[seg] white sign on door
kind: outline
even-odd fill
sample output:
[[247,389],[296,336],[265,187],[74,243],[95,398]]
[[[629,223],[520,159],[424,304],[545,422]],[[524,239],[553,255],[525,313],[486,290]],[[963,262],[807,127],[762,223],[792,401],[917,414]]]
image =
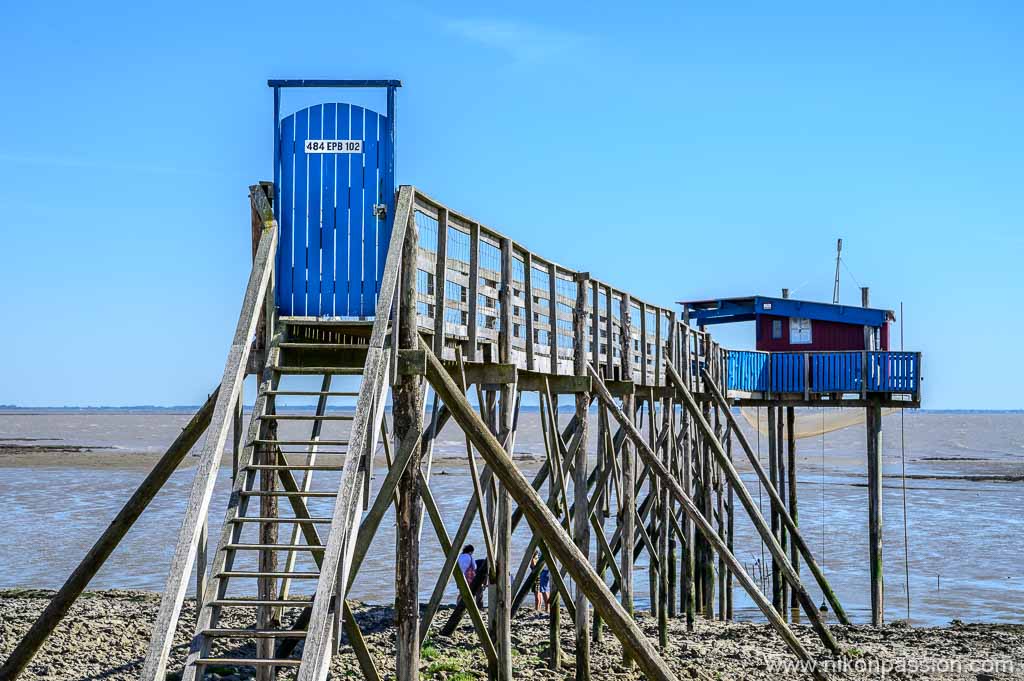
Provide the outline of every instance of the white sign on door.
[[306,140],[304,149],[306,154],[357,154],[362,153],[362,140]]

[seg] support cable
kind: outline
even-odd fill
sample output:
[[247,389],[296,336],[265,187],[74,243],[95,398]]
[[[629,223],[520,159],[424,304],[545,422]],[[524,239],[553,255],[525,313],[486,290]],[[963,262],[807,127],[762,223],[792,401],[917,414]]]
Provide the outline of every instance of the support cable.
[[[909,542],[907,500],[905,444],[905,434],[904,419],[905,409],[900,407],[900,424],[902,484],[903,526],[904,541],[906,604],[908,625],[910,621],[911,613],[910,579],[909,570]],[[903,305],[901,301],[900,308],[900,348],[902,353],[904,347]]]
[[[757,456],[759,465],[761,461],[761,445],[760,441],[761,437],[760,406],[757,406],[757,426],[756,430],[757,434]],[[762,483],[758,475],[758,500],[759,510],[762,516],[765,515],[762,497]],[[761,548],[761,574],[764,574],[765,566],[765,544],[762,536],[760,544]]]

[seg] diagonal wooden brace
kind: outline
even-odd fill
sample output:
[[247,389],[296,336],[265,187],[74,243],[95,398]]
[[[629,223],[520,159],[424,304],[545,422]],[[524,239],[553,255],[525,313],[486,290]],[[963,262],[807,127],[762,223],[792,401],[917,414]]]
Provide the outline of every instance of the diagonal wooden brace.
[[593,382],[594,391],[624,429],[645,464],[659,480],[665,483],[696,528],[723,559],[736,578],[794,654],[813,668],[815,678],[824,679],[828,678],[818,667],[816,662],[743,568],[741,564],[727,547],[725,543],[663,463],[656,455],[644,438],[615,402],[603,381],[593,368],[589,367]]
[[568,570],[594,607],[647,677],[659,681],[675,681],[675,676],[637,625],[615,599],[583,553],[579,550],[540,497],[516,466],[459,389],[426,343],[421,340],[421,346],[427,353],[427,378],[451,411],[455,420],[469,437],[490,468],[521,507],[531,527],[542,536],[546,546]]

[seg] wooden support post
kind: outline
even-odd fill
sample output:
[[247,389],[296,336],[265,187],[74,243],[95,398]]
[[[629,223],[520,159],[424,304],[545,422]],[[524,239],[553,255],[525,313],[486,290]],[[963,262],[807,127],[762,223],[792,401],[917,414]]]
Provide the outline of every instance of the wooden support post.
[[[714,465],[714,480],[715,502],[717,518],[717,529],[720,536],[726,539],[728,546],[728,538],[725,508],[723,476],[721,465]],[[726,576],[728,572],[723,557],[719,556],[718,562],[717,579],[718,601],[718,620],[726,620]],[[720,414],[718,405],[713,405],[715,438],[720,442],[724,440]],[[719,375],[715,380],[721,380]]]
[[881,626],[884,621],[884,598],[882,526],[882,444],[881,411],[880,403],[873,399],[866,409],[867,449],[869,552],[872,625]]
[[[610,440],[606,415],[606,410],[600,409],[598,413],[597,438],[597,459],[595,472],[599,478],[604,476],[610,480],[613,467],[610,459],[613,455],[609,446]],[[607,556],[603,555],[600,548],[606,541],[604,534],[604,521],[607,516],[606,510],[610,487],[607,482],[602,490],[598,490],[603,496],[597,515],[594,519],[594,529],[599,548],[597,558],[597,570],[600,578],[603,582],[606,577],[608,565],[617,570],[614,564],[614,552]],[[600,615],[595,613],[593,618],[592,629],[592,642],[599,643],[602,639],[603,626]],[[596,299],[594,309],[596,314],[599,309]]]
[[[495,587],[491,593],[495,596],[492,611],[494,617],[492,624],[497,654],[497,663],[491,670],[489,676],[496,681],[512,681],[511,617],[512,599],[510,579],[511,565],[511,501],[506,486],[499,481],[496,500],[495,521],[492,526],[494,535],[495,553],[493,557]],[[498,354],[500,363],[512,363],[513,317],[513,294],[512,243],[508,238],[501,241],[501,279],[499,293],[500,317]],[[500,390],[500,411],[498,429],[498,438],[511,459],[515,424],[515,408],[517,391],[515,385],[503,384]]]
[[[574,497],[573,536],[576,546],[583,555],[590,557],[590,517],[588,499],[588,459],[587,455],[588,413],[591,395],[588,391],[575,394],[575,414],[580,432],[579,444],[576,451],[573,478]],[[577,584],[575,595],[575,636],[576,640],[575,677],[578,681],[590,681],[590,610],[584,590]],[[574,314],[574,371],[577,376],[587,376],[586,320],[589,277],[585,274],[579,274],[576,280],[576,302]]]
[[[259,491],[266,493],[259,497],[260,517],[274,519],[278,517],[278,497],[272,494],[276,491],[278,476],[274,469],[259,469]],[[269,601],[277,600],[278,584],[276,577],[262,576],[257,579],[257,590],[260,600]],[[278,544],[278,522],[259,522],[259,544],[270,547]],[[259,572],[269,575],[278,572],[276,551],[272,549],[263,549],[258,552]],[[275,621],[275,607],[267,605],[262,605],[257,608],[257,627],[264,630],[276,628],[280,622]],[[278,465],[278,445],[260,445],[257,450],[258,462],[270,466]],[[257,657],[268,660],[274,656],[275,638],[262,638],[257,640]],[[273,667],[261,666],[256,669],[256,681],[273,681],[276,675]],[[277,420],[271,420],[265,424],[264,439],[277,440]],[[267,413],[274,413],[272,407]]]
[[[669,494],[668,501],[669,506],[668,511],[671,524],[669,529],[668,544],[668,561],[666,567],[668,574],[667,608],[669,618],[679,617],[680,610],[678,598],[679,576],[678,550],[681,537],[677,509],[674,499]],[[670,458],[673,474],[680,479],[679,454],[678,439],[676,435],[677,423],[676,406],[673,400],[671,419],[671,443],[672,453]]]
[[[551,397],[550,391],[546,391],[549,418],[553,426],[550,433],[544,429],[548,439],[553,440],[547,449],[552,465],[551,481],[549,483],[549,507],[557,508],[559,492],[560,485],[556,484],[560,477],[561,465],[557,458],[561,456],[561,449],[557,442],[558,436],[558,419],[557,396]],[[560,633],[561,625],[561,599],[559,590],[552,584],[549,603],[549,639],[548,658],[549,668],[554,671],[560,671],[562,666],[562,653]],[[552,579],[558,573],[559,567],[550,551],[546,549],[546,557]],[[542,408],[541,419],[546,418]],[[542,395],[542,406],[544,402]]]
[[[659,552],[657,546],[658,531],[657,526],[660,515],[660,487],[656,478],[648,477],[649,491],[653,500],[654,507],[650,516],[650,526],[647,530],[647,534],[650,541],[648,545],[649,552],[648,587],[651,615],[656,621],[659,616],[659,574],[663,566],[659,561]],[[645,402],[647,409],[647,437],[648,443],[652,450],[657,450],[656,419],[656,403],[653,397],[653,390],[645,390]]]
[[[714,523],[714,514],[713,499],[714,491],[713,468],[713,458],[711,454],[711,435],[704,433],[701,442],[702,511],[706,520],[710,523]],[[714,553],[711,548],[710,542],[705,539],[701,543],[702,548],[701,555],[702,568],[701,572],[702,596],[702,609],[704,617],[708,619],[714,619],[714,598],[715,594]],[[701,406],[705,421],[710,421],[710,406],[708,402],[703,402]],[[711,361],[710,345],[705,341],[705,354],[706,362],[709,366]],[[714,380],[709,378],[707,382]]]
[[[683,540],[681,567],[681,608],[684,613],[688,632],[694,630],[696,621],[695,548],[695,535],[692,521],[685,513],[682,520]],[[681,415],[683,439],[683,448],[681,465],[682,471],[682,485],[687,494],[694,495],[693,466],[694,441],[688,413],[684,408]]]
[[[798,516],[797,489],[796,450],[795,425],[795,407],[786,407],[786,432],[788,467],[788,495],[789,513],[794,524],[799,525]],[[794,536],[790,545],[790,560],[797,575],[800,575],[800,554],[795,536]],[[794,610],[800,606],[797,594],[794,589],[791,593],[790,607]]]
[[[777,496],[779,490],[777,446],[777,408],[770,405],[767,409],[768,427],[770,485]],[[782,596],[782,588],[779,563],[774,554],[771,563],[771,578],[772,604],[777,612],[782,613],[783,609]],[[779,517],[777,508],[772,504],[770,513],[771,533],[774,540],[778,542],[780,538],[779,529]]]
[[[393,421],[399,449],[411,448],[409,462],[398,484],[398,501],[396,507],[396,613],[397,633],[396,680],[401,681],[418,681],[420,652],[419,638],[419,549],[422,506],[419,471],[422,457],[421,435],[423,430],[423,411],[420,378],[414,375],[401,375],[394,391],[393,406]],[[418,231],[415,221],[410,219],[403,244],[399,294],[399,349],[416,349],[419,345],[416,316],[416,267],[418,248]]]
[[[785,438],[784,408],[780,406],[777,410],[776,454],[777,458],[778,486],[778,493],[784,507],[788,496],[787,470],[786,461]],[[790,590],[787,582],[784,578],[781,582],[781,591],[780,596],[783,609],[782,614],[785,619],[789,615],[788,605],[790,598]],[[779,517],[779,542],[784,552],[788,553],[788,534],[785,526]]]
[[[681,567],[681,608],[685,615],[687,630],[692,632],[695,628],[696,612],[695,583],[694,579],[695,565],[695,535],[692,521],[684,512],[682,520],[683,540]],[[683,448],[681,453],[682,485],[687,495],[694,495],[693,467],[693,456],[694,442],[690,416],[687,410],[683,408],[680,415]],[[686,385],[690,385],[692,359],[691,348],[693,336],[689,321],[689,311],[687,307],[683,313],[682,332],[682,350],[683,370],[682,379]]]
[[[633,568],[636,530],[635,526],[636,508],[634,457],[631,443],[627,440],[623,441],[621,448],[621,487],[622,495],[618,518],[618,522],[621,539],[620,565],[621,583],[621,604],[631,618],[634,612],[634,591]],[[632,362],[633,354],[631,324],[632,325],[631,300],[629,294],[623,293],[621,297],[620,318],[620,356],[623,381],[632,381],[633,371]],[[631,421],[634,413],[634,398],[631,391],[622,397],[622,411]]]
[[[727,546],[731,552],[735,552],[734,544],[735,536],[735,528],[734,485],[730,479],[727,483],[728,494],[727,505]],[[726,610],[725,619],[729,621],[733,620],[733,574],[727,571],[725,584],[726,600]],[[732,425],[730,421],[726,426],[725,445],[727,457],[731,465],[733,460],[732,455]],[[793,590],[794,598],[797,599],[797,591]]]
[[[668,646],[669,584],[670,567],[669,562],[670,498],[667,486],[661,485],[659,491],[658,548],[658,590],[657,594],[658,610],[659,647],[663,652]],[[671,470],[671,447],[674,439],[671,433],[673,408],[670,398],[664,398],[662,407],[663,431],[669,435],[666,439],[662,451],[662,460],[667,470]],[[659,368],[661,358],[659,342]],[[660,332],[660,312],[658,328]]]
[[82,592],[148,505],[170,477],[209,425],[219,393],[219,388],[209,396],[204,404],[189,421],[85,556],[18,643],[0,670],[0,678],[12,680],[17,678],[49,635],[67,613]]

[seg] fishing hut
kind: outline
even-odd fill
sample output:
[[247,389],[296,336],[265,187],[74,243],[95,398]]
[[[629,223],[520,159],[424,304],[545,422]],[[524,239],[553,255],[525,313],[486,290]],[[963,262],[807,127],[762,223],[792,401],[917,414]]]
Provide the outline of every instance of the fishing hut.
[[[131,497],[0,669],[2,679],[15,678],[189,451],[202,439],[192,485],[141,675],[145,681],[161,681],[172,671],[191,681],[215,665],[246,665],[265,681],[289,668],[299,681],[321,681],[343,641],[355,652],[362,678],[380,680],[375,658],[394,655],[400,681],[419,679],[419,653],[452,579],[488,662],[491,679],[513,678],[511,620],[543,565],[552,576],[549,664],[561,668],[561,615],[573,622],[575,679],[590,679],[590,645],[610,635],[620,642],[623,656],[652,680],[676,679],[661,655],[668,645],[668,617],[683,617],[691,629],[703,618],[731,618],[733,588],[743,588],[796,657],[813,666],[814,659],[790,628],[782,601],[769,601],[735,556],[733,527],[736,510],[747,515],[776,562],[776,587],[786,586],[827,652],[843,654],[801,579],[814,579],[841,622],[849,622],[783,498],[783,489],[762,467],[729,408],[736,403],[804,404],[835,398],[871,408],[893,398],[893,381],[909,381],[900,358],[884,351],[735,354],[721,347],[707,330],[687,323],[712,309],[677,309],[633,296],[625,284],[564,264],[409,184],[395,183],[397,81],[273,80],[273,180],[249,187],[253,265],[220,383]],[[370,651],[347,597],[386,511],[394,506],[396,522],[396,651]],[[431,458],[436,435],[451,422],[463,432],[474,493],[451,534],[431,491]],[[546,461],[530,479],[512,461],[519,426],[523,393],[537,395]],[[384,94],[384,113],[335,100],[294,111],[282,111],[282,95],[296,88],[371,88]],[[486,608],[480,608],[456,560],[471,526],[483,533],[487,552]],[[763,517],[732,462],[737,448],[769,489],[776,527]],[[635,622],[636,563],[643,556],[648,564],[645,589],[658,624],[658,640],[649,639]],[[235,445],[231,494],[215,495],[216,476],[228,441]],[[421,541],[437,542],[446,558],[439,574],[424,574],[419,563]],[[259,386],[248,426],[242,417],[243,379],[255,374]],[[177,628],[192,630],[186,657],[167,667]],[[511,532],[524,522],[533,534],[525,553],[512,555]],[[182,606],[193,578],[197,597],[197,621],[181,622]],[[283,402],[305,396],[316,406],[310,413],[289,411]],[[210,513],[223,515],[222,531],[207,538]],[[250,627],[228,624],[228,613],[250,613]],[[332,399],[354,399],[354,411],[331,409]],[[420,587],[432,583],[431,596],[421,612]],[[301,596],[293,586],[300,580],[316,585]],[[570,419],[557,407],[566,400],[575,407]],[[788,533],[790,552],[783,547],[779,527]]]
[[[725,388],[732,406],[767,406],[771,481],[794,520],[798,517],[796,466],[795,407],[859,407],[865,409],[868,497],[869,554],[872,624],[881,624],[884,617],[884,586],[882,564],[882,408],[916,408],[920,406],[921,354],[917,352],[889,352],[889,323],[895,320],[894,311],[869,307],[869,288],[863,287],[861,307],[791,299],[786,288],[780,297],[752,296],[682,302],[685,316],[703,329],[709,325],[744,322],[754,322],[756,351],[725,350]],[[773,561],[773,601],[777,606],[787,600],[787,585],[778,578],[778,565]],[[787,531],[773,508],[771,523],[783,547],[788,543]],[[790,560],[798,566],[799,556],[793,550]]]

